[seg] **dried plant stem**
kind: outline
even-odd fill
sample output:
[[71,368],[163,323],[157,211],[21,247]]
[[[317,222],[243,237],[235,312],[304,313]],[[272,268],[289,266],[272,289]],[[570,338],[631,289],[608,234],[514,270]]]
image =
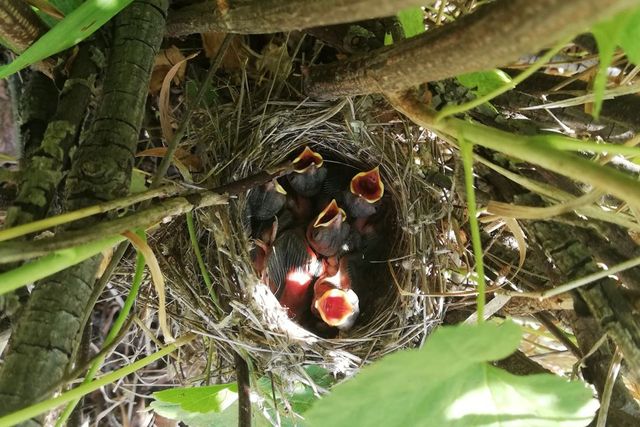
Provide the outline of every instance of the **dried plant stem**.
[[623,356],[622,352],[617,347],[610,364],[606,380],[605,387],[603,394],[601,397],[601,405],[598,414],[596,427],[606,427],[607,416],[615,383],[620,369]]
[[140,202],[158,197],[165,197],[174,195],[182,189],[176,186],[166,186],[160,188],[154,189],[95,205],[39,220],[5,229],[0,231],[0,241],[4,241],[51,228],[95,215],[131,206]]
[[501,291],[503,294],[528,298],[532,298],[543,299],[555,296],[592,283],[609,276],[613,275],[617,273],[640,265],[640,257],[637,257],[621,263],[606,270],[602,270],[569,282],[545,291],[539,292],[531,292],[521,293],[510,291]]
[[291,164],[287,163],[272,169],[222,186],[210,191],[201,191],[162,200],[147,208],[123,217],[103,222],[86,229],[73,230],[48,239],[41,239],[35,242],[10,242],[0,243],[0,263],[6,263],[28,259],[49,254],[51,252],[73,247],[100,239],[105,236],[116,235],[128,230],[142,227],[145,228],[160,222],[165,218],[183,214],[197,208],[226,204],[231,196],[243,193],[254,186],[259,185],[285,173],[289,170]]

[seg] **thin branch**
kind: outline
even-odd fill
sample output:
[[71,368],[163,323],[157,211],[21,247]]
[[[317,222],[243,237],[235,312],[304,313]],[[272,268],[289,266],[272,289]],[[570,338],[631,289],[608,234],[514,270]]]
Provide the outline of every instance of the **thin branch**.
[[214,31],[230,33],[258,34],[290,31],[391,16],[401,9],[421,6],[430,1],[409,0],[243,0],[230,0],[222,2],[203,1],[174,11],[170,14],[167,24],[167,32],[169,36],[182,36],[190,34]]
[[247,363],[240,354],[236,352],[235,355],[236,373],[238,388],[239,405],[238,414],[238,427],[251,427],[251,420],[250,381],[248,365]]
[[422,83],[453,77],[461,74],[490,69],[510,64],[523,55],[534,53],[585,30],[594,23],[636,5],[634,0],[499,0],[480,7],[476,12],[458,19],[452,23],[420,35],[374,51],[364,57],[357,57],[337,63],[312,67],[308,70],[307,83],[307,95],[319,99],[323,99],[383,92],[397,92]]
[[105,236],[116,235],[131,229],[153,225],[168,217],[179,215],[192,211],[193,209],[228,203],[229,196],[240,194],[255,186],[266,182],[287,172],[290,167],[289,163],[269,171],[265,171],[217,188],[211,191],[205,191],[172,197],[160,201],[144,209],[123,217],[101,222],[88,228],[83,228],[61,233],[51,238],[25,242],[15,241],[0,243],[0,263],[5,263],[28,259],[49,254],[50,252],[72,247],[104,238]]

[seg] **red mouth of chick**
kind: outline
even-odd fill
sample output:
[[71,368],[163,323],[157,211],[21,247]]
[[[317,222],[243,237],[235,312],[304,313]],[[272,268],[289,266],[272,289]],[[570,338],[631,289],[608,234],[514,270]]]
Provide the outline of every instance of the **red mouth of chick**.
[[374,203],[381,199],[384,193],[384,185],[382,182],[379,172],[379,168],[377,167],[369,171],[358,173],[351,181],[350,188],[351,192],[361,197],[369,203]]
[[313,225],[314,228],[324,227],[328,227],[337,222],[343,222],[346,218],[346,214],[344,210],[339,207],[334,199],[318,216],[315,221]]
[[345,292],[339,289],[333,289],[324,293],[316,302],[316,308],[320,314],[324,322],[331,326],[336,326],[341,324],[347,317],[353,313],[353,306],[348,300]]
[[315,152],[307,147],[306,146],[302,153],[295,158],[292,163],[294,167],[294,172],[301,173],[305,172],[314,166],[317,168],[321,167],[323,163],[323,158],[320,154]]

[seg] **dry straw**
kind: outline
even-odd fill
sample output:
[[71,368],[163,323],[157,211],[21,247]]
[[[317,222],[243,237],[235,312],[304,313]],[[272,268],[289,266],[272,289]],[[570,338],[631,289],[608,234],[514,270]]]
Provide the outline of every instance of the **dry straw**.
[[362,169],[378,165],[393,204],[395,235],[390,237],[391,257],[380,261],[380,267],[389,272],[387,281],[375,284],[375,307],[350,330],[333,339],[320,338],[292,322],[265,285],[261,284],[253,271],[248,252],[251,246],[243,226],[244,196],[235,199],[228,205],[196,212],[200,246],[213,281],[213,288],[229,315],[218,313],[198,275],[198,268],[183,223],[178,220],[176,228],[168,227],[160,241],[172,248],[163,268],[170,291],[176,299],[171,305],[178,335],[191,329],[211,338],[218,360],[213,366],[229,366],[233,364],[232,349],[251,357],[254,373],[269,373],[286,383],[288,379],[307,380],[302,367],[306,364],[320,365],[340,376],[353,374],[362,365],[401,348],[418,346],[443,316],[443,301],[424,294],[445,291],[442,271],[448,261],[438,246],[441,225],[450,213],[450,203],[443,203],[443,190],[432,186],[425,178],[425,158],[417,158],[419,129],[403,122],[395,114],[393,123],[377,123],[372,98],[364,98],[355,104],[350,101],[328,103],[283,101],[258,104],[239,93],[237,101],[203,111],[194,121],[193,145],[205,162],[205,173],[195,183],[210,187],[234,181],[277,165],[305,144],[311,144],[331,161],[343,162]]

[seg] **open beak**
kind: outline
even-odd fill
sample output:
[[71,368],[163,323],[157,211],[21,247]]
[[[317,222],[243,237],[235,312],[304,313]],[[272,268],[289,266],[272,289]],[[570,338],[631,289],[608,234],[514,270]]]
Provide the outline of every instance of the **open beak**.
[[343,209],[339,208],[335,199],[334,198],[328,206],[317,216],[315,221],[312,226],[315,228],[326,227],[330,227],[333,225],[338,225],[345,221],[346,217],[346,213]]
[[379,171],[379,167],[372,168],[372,170],[356,174],[352,179],[350,185],[350,191],[354,194],[361,197],[369,203],[374,203],[381,199],[384,193],[384,186]]
[[321,297],[316,300],[314,304],[323,321],[330,326],[339,326],[350,316],[354,313],[354,307],[351,303],[345,291],[338,289],[330,289],[324,293]]
[[277,180],[278,179],[274,179],[273,182],[276,193],[277,192],[284,195],[288,195],[286,191],[280,184]]
[[299,173],[304,173],[314,166],[319,169],[323,164],[323,158],[320,154],[315,152],[306,146],[302,153],[299,154],[292,162],[294,168],[294,172]]

